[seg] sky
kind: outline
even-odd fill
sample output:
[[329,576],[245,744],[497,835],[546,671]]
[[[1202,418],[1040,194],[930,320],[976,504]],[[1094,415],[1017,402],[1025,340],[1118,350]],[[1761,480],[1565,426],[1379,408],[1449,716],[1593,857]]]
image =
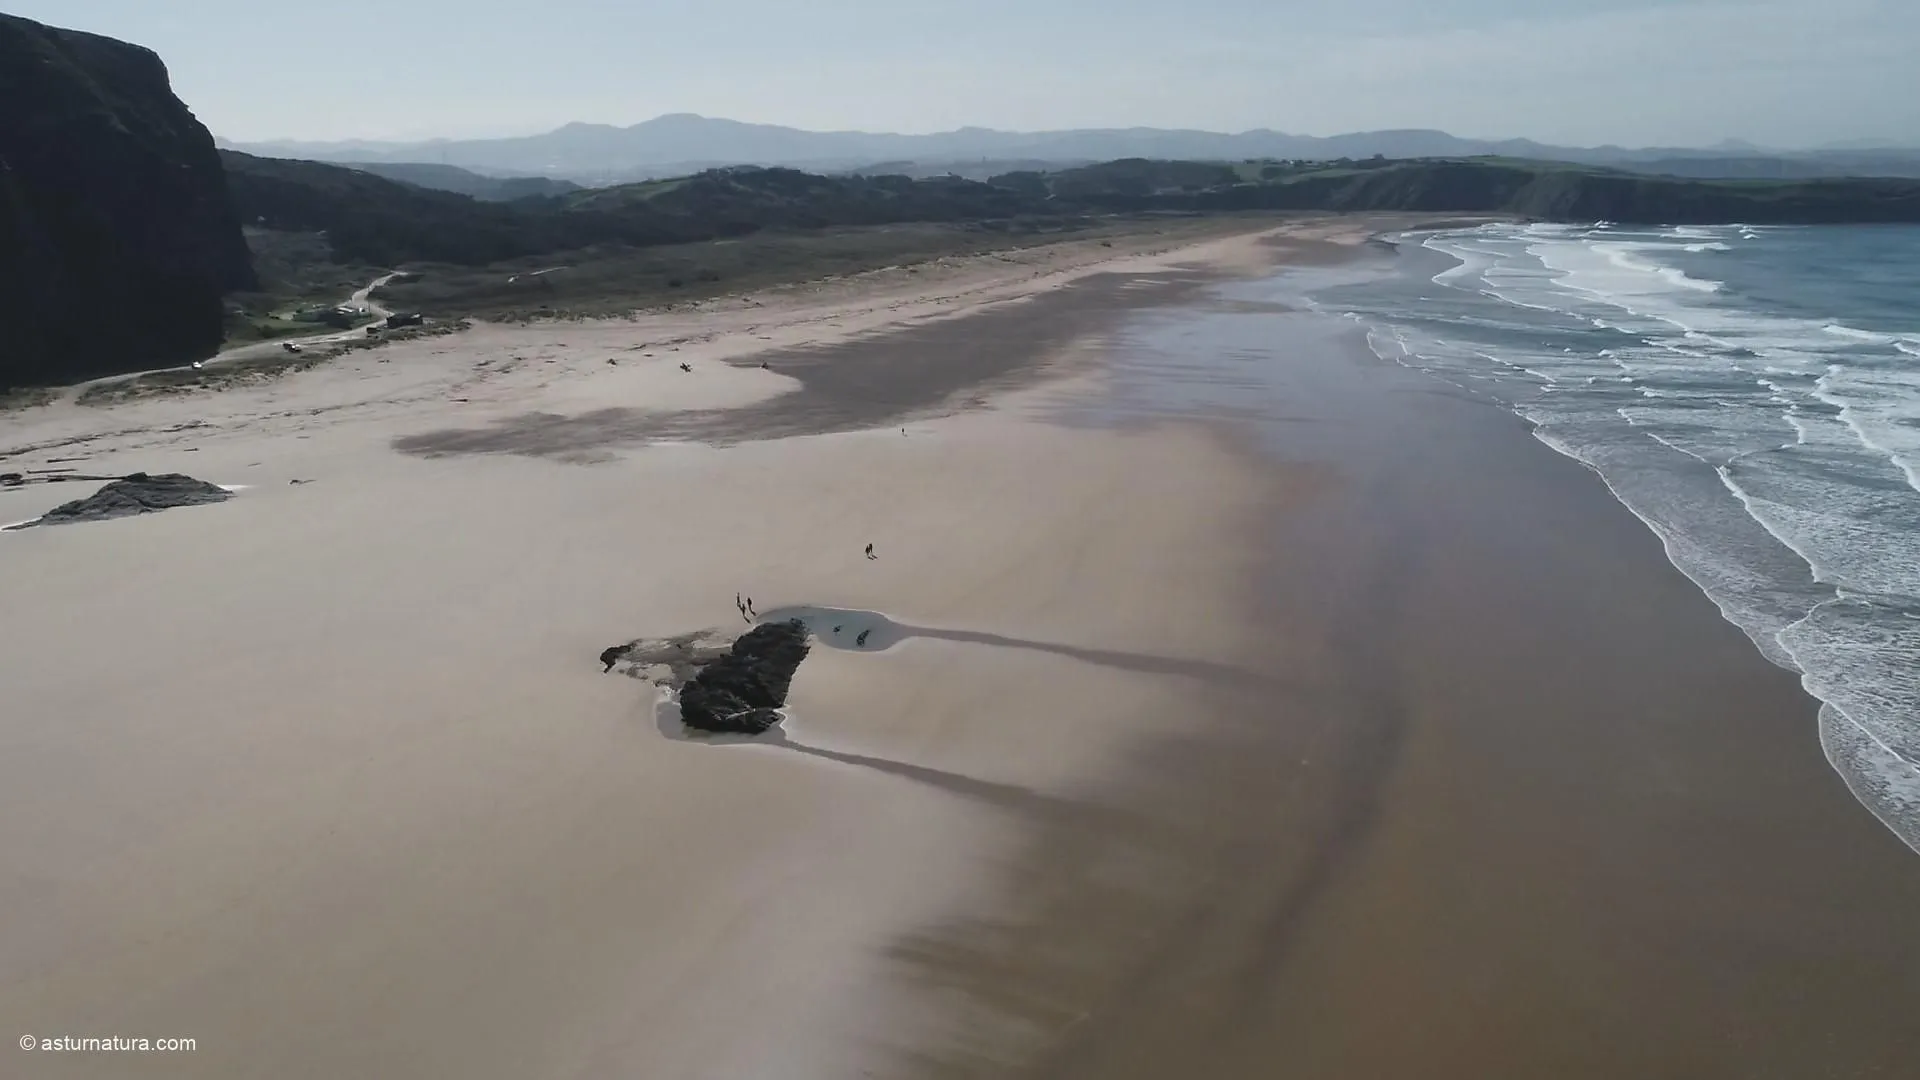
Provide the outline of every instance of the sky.
[[0,0],[6,12],[150,46],[167,62],[176,92],[217,135],[234,141],[465,138],[537,133],[574,121],[627,125],[673,111],[822,130],[930,132],[970,125],[1016,130],[1140,126],[1236,131],[1262,127],[1310,136],[1389,128],[1435,128],[1471,138],[1527,137],[1564,145],[1702,146],[1733,137],[1784,148],[1873,139],[1920,145],[1920,0],[947,0],[338,0],[323,4],[254,0]]

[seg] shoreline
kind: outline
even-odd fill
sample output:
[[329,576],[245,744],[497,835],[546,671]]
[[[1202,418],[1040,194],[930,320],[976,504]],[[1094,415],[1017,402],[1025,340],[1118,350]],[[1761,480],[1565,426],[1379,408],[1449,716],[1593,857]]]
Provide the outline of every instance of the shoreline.
[[[1119,347],[1164,365],[1159,351],[1265,349],[1271,379],[1252,388],[1235,365],[1203,375],[1233,397],[1266,391],[1287,413],[1262,431],[1266,459],[1325,471],[1315,495],[1275,510],[1265,534],[1268,668],[1288,691],[1240,705],[1268,726],[1197,734],[1145,753],[1118,798],[1166,822],[1208,821],[1180,843],[1040,834],[1008,876],[1010,916],[929,927],[913,941],[933,983],[970,980],[972,1009],[1044,1020],[1007,991],[1040,980],[1076,1006],[1015,1075],[1060,1079],[1256,1074],[1282,1060],[1298,1076],[1871,1076],[1916,1057],[1920,1039],[1901,1009],[1920,989],[1920,945],[1908,931],[1920,901],[1920,863],[1848,793],[1819,751],[1814,702],[1662,554],[1659,541],[1582,466],[1534,440],[1524,420],[1372,353],[1352,327],[1320,316],[1268,314],[1239,333],[1219,314],[1151,322]],[[1094,878],[1077,904],[1050,903],[1017,886],[1051,866],[1113,865],[1157,856],[1158,868],[1124,887]],[[1200,383],[1159,403],[1169,413],[1202,411],[1210,400]],[[1079,912],[1131,910],[1090,929]],[[955,1075],[958,1052],[923,1075]],[[1152,779],[1185,767],[1183,782],[1156,787]]]
[[[1567,393],[1543,398],[1530,380],[1556,380],[1552,358],[1524,378],[1456,370],[1445,352],[1422,360],[1380,341],[1383,356],[1480,392],[1535,423],[1534,436],[1550,448],[1594,470],[1617,500],[1659,537],[1666,555],[1770,661],[1795,674],[1820,703],[1821,750],[1861,803],[1916,852],[1920,852],[1920,796],[1910,743],[1913,696],[1900,670],[1917,643],[1903,632],[1901,613],[1912,591],[1893,583],[1891,595],[1852,588],[1835,568],[1878,549],[1886,560],[1878,569],[1852,569],[1867,580],[1898,571],[1899,559],[1883,545],[1899,534],[1898,516],[1877,527],[1879,516],[1907,514],[1897,498],[1862,527],[1890,535],[1856,549],[1819,527],[1821,503],[1872,499],[1883,469],[1899,494],[1914,487],[1897,458],[1849,420],[1831,462],[1807,463],[1801,448],[1829,443],[1818,410],[1835,407],[1872,413],[1868,404],[1844,399],[1814,401],[1813,431],[1801,428],[1804,404],[1778,375],[1823,346],[1789,334],[1773,345],[1785,353],[1760,371],[1731,356],[1724,369],[1685,363],[1651,377],[1688,397],[1690,383],[1703,379],[1731,378],[1729,401],[1678,400],[1642,387],[1648,372],[1635,359],[1612,360],[1608,348],[1592,360],[1619,364],[1623,382],[1641,390],[1643,414],[1630,393],[1622,411],[1576,382],[1556,385]],[[1698,442],[1668,422],[1700,405],[1734,410],[1727,423],[1783,431],[1779,446],[1731,447],[1727,426],[1708,418]],[[1767,488],[1769,478],[1810,465],[1814,474],[1830,472],[1832,487],[1803,501]],[[1648,235],[1659,260],[1689,254],[1715,233],[1676,228]],[[1817,325],[1885,350],[1895,339],[1846,327],[1863,313],[1847,311]],[[1738,299],[1725,297],[1749,319],[1791,330],[1796,323],[1787,313]],[[1565,315],[1552,289],[1510,310],[1525,322],[1534,310]],[[1829,356],[1826,378],[1844,384],[1854,363],[1883,364],[1885,360]],[[1750,376],[1772,396],[1767,402],[1743,402],[1737,384]],[[1769,495],[1814,516],[1801,525],[1780,516]],[[1457,242],[1432,245],[1447,260],[1463,259]],[[1773,260],[1773,250],[1763,241],[1746,259]],[[1651,425],[1655,447],[1630,433],[1641,424]],[[1608,422],[1628,411],[1639,414],[1612,431]],[[1657,340],[1660,326],[1678,325],[1661,316],[1649,324]],[[1741,330],[1721,328],[1728,340],[1743,340]],[[1855,438],[1863,439],[1859,457],[1846,450]],[[1866,665],[1856,670],[1844,659],[1851,655]],[[1710,247],[1735,252],[1722,239]],[[1833,522],[1853,520],[1843,509]],[[1760,236],[1741,231],[1740,243]],[[1669,310],[1682,323],[1691,316]]]

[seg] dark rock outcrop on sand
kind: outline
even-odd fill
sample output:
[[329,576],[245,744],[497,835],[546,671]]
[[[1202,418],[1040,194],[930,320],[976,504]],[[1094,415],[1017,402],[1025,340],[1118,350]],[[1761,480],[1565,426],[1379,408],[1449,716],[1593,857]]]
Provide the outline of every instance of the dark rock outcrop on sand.
[[0,388],[68,382],[92,376],[180,364],[215,353],[223,339],[223,293],[255,286],[251,259],[211,134],[172,93],[166,68],[155,53],[135,45],[0,14],[0,251]]
[[809,632],[798,619],[757,625],[731,642],[706,634],[692,634],[651,642],[636,642],[607,649],[599,657],[608,668],[624,658],[636,674],[678,691],[682,721],[689,727],[708,732],[759,734],[779,722],[794,673],[810,651]]
[[221,487],[181,474],[152,475],[137,473],[108,483],[92,495],[60,505],[34,521],[15,528],[113,519],[177,507],[222,502],[232,494]]
[[688,726],[707,731],[758,734],[780,720],[778,709],[784,705],[793,675],[810,650],[808,630],[799,620],[758,625],[735,640],[729,653],[704,666],[680,691],[681,718]]

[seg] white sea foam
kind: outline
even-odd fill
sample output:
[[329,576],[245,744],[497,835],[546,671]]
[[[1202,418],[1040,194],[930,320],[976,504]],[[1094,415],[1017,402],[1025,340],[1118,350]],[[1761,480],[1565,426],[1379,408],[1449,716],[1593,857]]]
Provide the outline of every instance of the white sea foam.
[[1838,337],[1886,345],[1895,344],[1898,340],[1895,336],[1858,329],[1837,323],[1829,323],[1822,327],[1824,332]]
[[1457,265],[1441,272],[1431,279],[1435,284],[1449,285],[1476,280],[1497,258],[1497,250],[1487,251],[1475,243],[1476,237],[1472,234],[1461,235],[1431,234],[1423,239],[1422,246],[1444,253],[1458,260]]
[[[1903,473],[1908,487],[1920,494],[1920,414],[1920,382],[1909,377],[1894,385],[1881,386],[1873,374],[1866,375],[1832,364],[1814,384],[1813,397],[1837,408],[1841,419],[1864,446],[1883,456]],[[1869,405],[1863,398],[1879,403]]]
[[[1430,237],[1425,246],[1461,261],[1434,277],[1459,299],[1421,315],[1424,331],[1369,335],[1378,354],[1466,385],[1486,385],[1534,424],[1539,440],[1590,468],[1659,537],[1668,555],[1771,660],[1797,672],[1821,701],[1821,744],[1854,793],[1911,846],[1920,846],[1920,500],[1920,334],[1865,330],[1854,319],[1789,314],[1744,302],[1727,284],[1689,275],[1668,259],[1711,252],[1761,251],[1771,230],[1752,227],[1647,229],[1499,226]],[[1569,352],[1569,334],[1612,337],[1603,347]],[[1511,305],[1512,317],[1474,308],[1477,296]]]
[[1640,297],[1663,294],[1674,287],[1709,293],[1717,292],[1724,286],[1721,282],[1691,277],[1680,269],[1662,264],[1647,256],[1652,252],[1671,249],[1671,245],[1606,241],[1590,241],[1581,243],[1537,244],[1529,251],[1544,264],[1559,273],[1558,284],[1604,299]]

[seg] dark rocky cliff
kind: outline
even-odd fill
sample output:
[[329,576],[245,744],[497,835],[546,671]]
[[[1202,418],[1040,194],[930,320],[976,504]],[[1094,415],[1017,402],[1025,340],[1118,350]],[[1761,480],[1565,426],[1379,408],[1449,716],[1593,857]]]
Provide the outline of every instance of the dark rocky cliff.
[[222,294],[254,285],[251,263],[212,137],[172,92],[165,66],[154,53],[139,46],[0,14],[0,387],[53,383],[185,362],[217,351],[222,335]]

